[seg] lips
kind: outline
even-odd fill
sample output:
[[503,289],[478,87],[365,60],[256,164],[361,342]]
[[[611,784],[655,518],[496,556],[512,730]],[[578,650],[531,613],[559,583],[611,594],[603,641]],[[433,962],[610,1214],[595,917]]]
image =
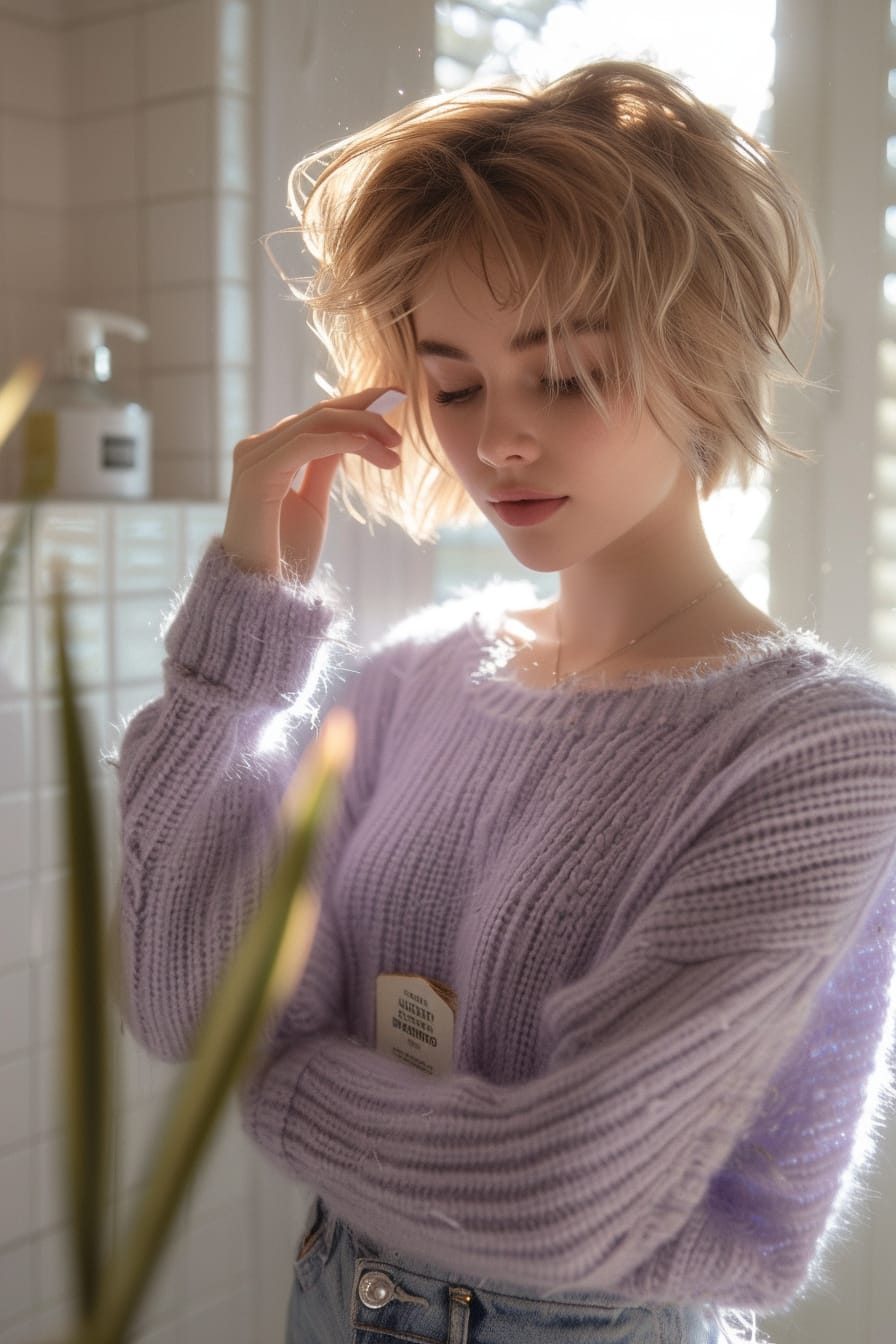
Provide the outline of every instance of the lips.
[[533,497],[490,501],[490,505],[502,521],[514,527],[532,526],[545,521],[551,517],[566,503],[567,497]]

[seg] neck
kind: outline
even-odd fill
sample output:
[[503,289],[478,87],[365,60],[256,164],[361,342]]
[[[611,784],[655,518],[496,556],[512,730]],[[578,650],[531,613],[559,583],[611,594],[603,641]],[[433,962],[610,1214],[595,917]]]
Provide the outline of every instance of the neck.
[[[686,474],[661,507],[637,527],[597,555],[561,573],[558,613],[562,637],[562,673],[569,672],[611,654],[711,587],[723,574],[705,536],[694,484]],[[670,654],[706,617],[706,608],[729,589],[723,588],[643,640],[643,653]]]

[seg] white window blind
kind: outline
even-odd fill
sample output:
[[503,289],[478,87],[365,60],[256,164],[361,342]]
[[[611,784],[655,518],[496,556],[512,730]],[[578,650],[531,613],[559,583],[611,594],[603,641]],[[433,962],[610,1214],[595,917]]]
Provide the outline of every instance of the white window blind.
[[879,324],[877,355],[877,391],[872,503],[872,535],[870,548],[871,636],[878,675],[896,688],[896,3],[891,3],[885,52],[886,68],[877,67],[881,97],[880,156],[881,184],[877,214],[881,238]]

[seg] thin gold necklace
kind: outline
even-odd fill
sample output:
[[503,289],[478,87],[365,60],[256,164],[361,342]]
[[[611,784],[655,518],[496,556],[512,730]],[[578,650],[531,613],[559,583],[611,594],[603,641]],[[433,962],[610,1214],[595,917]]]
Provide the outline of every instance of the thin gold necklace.
[[557,645],[554,665],[553,684],[554,688],[583,676],[639,642],[659,628],[699,603],[725,584],[733,581],[724,574],[717,582],[704,592],[675,611],[663,618],[648,630],[637,636],[619,648],[581,669],[577,671],[560,676],[561,636],[559,599],[555,608],[555,620]]

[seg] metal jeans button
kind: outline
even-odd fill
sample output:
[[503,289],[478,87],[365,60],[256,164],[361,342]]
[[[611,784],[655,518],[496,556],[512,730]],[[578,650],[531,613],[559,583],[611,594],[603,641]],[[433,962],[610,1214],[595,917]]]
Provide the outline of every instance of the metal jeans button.
[[395,1295],[395,1285],[388,1275],[380,1271],[371,1271],[364,1274],[359,1281],[358,1292],[361,1302],[367,1307],[373,1309],[379,1309],[387,1305]]

